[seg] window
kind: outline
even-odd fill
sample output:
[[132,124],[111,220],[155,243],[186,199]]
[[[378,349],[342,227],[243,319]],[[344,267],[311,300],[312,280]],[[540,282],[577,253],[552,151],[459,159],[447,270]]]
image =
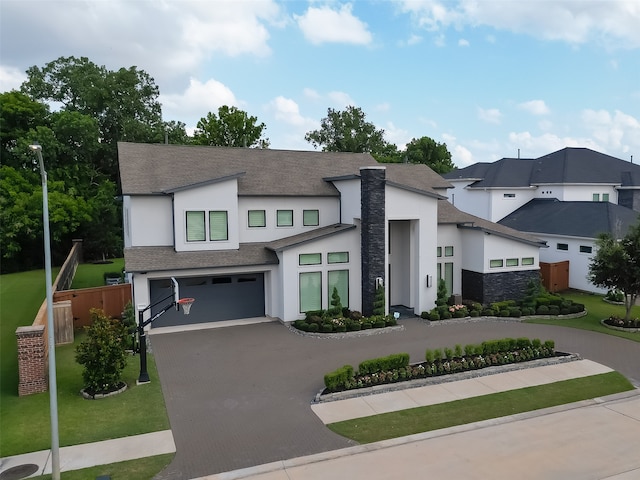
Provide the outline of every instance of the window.
[[317,210],[303,210],[303,226],[318,226],[319,224],[319,211]]
[[277,210],[277,227],[289,227],[293,226],[293,210]]
[[525,257],[523,258],[522,259],[522,264],[523,266],[528,265],[533,265],[534,263],[534,258],[532,257]]
[[206,241],[205,232],[205,211],[186,211],[186,238],[188,242],[201,241]]
[[513,193],[506,193],[502,195],[504,196],[502,197],[507,198],[515,198],[515,194]]
[[228,240],[228,236],[227,211],[209,211],[209,233],[211,241],[223,241]]
[[454,247],[452,246],[446,246],[445,249],[445,257],[449,257],[454,255]]
[[446,287],[449,295],[453,294],[453,263],[444,263],[445,268],[445,272],[444,277]]
[[564,243],[557,243],[557,250],[561,250],[566,251],[568,250],[568,244]]
[[492,259],[494,260],[490,260],[490,268],[496,268],[503,267],[503,260],[501,259]]
[[314,253],[310,254],[300,254],[299,257],[299,265],[314,265],[321,264],[321,254],[319,253]]
[[603,193],[602,196],[602,201],[605,202],[609,202],[609,194],[607,193]]
[[322,309],[321,298],[322,283],[321,276],[321,272],[299,273],[300,312],[303,313],[310,311],[316,311]]
[[593,201],[595,202],[599,202],[600,198],[598,193],[594,193],[593,196]]
[[442,247],[437,247],[437,257],[442,257]]
[[331,305],[334,286],[337,290],[342,307],[348,307],[349,303],[349,271],[347,270],[328,271],[328,305]]
[[580,245],[579,249],[580,253],[584,253],[591,254],[592,252],[592,248],[593,247],[589,246]]
[[266,227],[266,215],[265,210],[248,210],[248,227]]
[[442,265],[441,263],[437,263],[437,280],[440,280],[442,277]]
[[348,263],[349,261],[349,252],[329,252],[327,258],[328,264],[343,263]]
[[519,259],[517,258],[510,258],[506,259],[506,266],[509,267],[518,266],[519,264]]

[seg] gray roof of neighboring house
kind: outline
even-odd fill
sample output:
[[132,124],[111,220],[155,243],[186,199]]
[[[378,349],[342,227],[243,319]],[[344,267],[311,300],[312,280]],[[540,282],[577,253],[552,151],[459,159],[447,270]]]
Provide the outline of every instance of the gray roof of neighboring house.
[[176,252],[173,247],[164,246],[152,247],[134,247],[124,249],[125,263],[128,272],[143,272],[194,269],[239,266],[259,266],[270,265],[279,263],[276,253],[266,247],[265,243],[240,244],[240,249],[232,250]]
[[460,228],[478,229],[493,234],[517,241],[540,246],[545,246],[545,242],[531,235],[518,230],[471,215],[458,209],[445,199],[438,202],[438,225],[455,224]]
[[142,195],[168,193],[189,187],[207,184],[228,177],[238,177],[238,195],[243,196],[339,196],[338,190],[324,178],[358,175],[360,168],[370,166],[384,166],[389,181],[426,193],[438,195],[437,189],[451,188],[450,183],[424,165],[390,164],[378,164],[370,154],[350,153],[196,146],[126,143],[120,142],[118,146],[119,165],[123,195]]
[[619,238],[625,235],[629,227],[639,221],[639,213],[631,209],[607,202],[565,201],[560,201],[556,199],[533,199],[501,220],[497,223],[522,231],[543,234],[548,234],[589,238],[596,238],[599,233],[609,233]]
[[279,251],[330,236],[349,230],[356,228],[355,224],[336,224],[319,228],[306,232],[273,241],[266,245],[266,247],[274,251]]
[[640,187],[640,165],[585,148],[574,148],[568,147],[535,159],[524,159],[504,158],[492,163],[479,163],[444,174],[443,177],[450,180],[462,179],[477,180],[469,187],[474,188],[510,187],[514,188],[545,184],[598,184],[631,186]]

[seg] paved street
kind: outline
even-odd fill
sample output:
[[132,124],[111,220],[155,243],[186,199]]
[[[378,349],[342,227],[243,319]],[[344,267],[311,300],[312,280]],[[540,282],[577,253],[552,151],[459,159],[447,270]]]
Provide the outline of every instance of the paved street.
[[525,337],[556,340],[556,350],[576,353],[621,372],[640,386],[640,344],[615,337],[560,327],[493,321],[432,326],[417,319],[401,320],[405,331],[345,339],[311,338],[297,335],[277,322],[156,335],[151,340],[161,379],[177,450],[174,461],[155,480],[184,480],[352,446],[351,442],[329,431],[310,409],[311,398],[323,387],[323,374],[347,363],[357,366],[361,360],[399,352],[409,352],[412,361],[422,361],[426,348],[438,348],[504,337]]

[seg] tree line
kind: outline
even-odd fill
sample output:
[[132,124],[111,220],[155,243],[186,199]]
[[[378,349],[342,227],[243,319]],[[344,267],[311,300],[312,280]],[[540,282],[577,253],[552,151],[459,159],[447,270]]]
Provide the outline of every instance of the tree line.
[[[41,144],[48,180],[52,252],[55,264],[62,262],[74,238],[83,238],[86,259],[93,260],[122,256],[122,214],[117,157],[117,142],[164,143],[256,148],[270,148],[265,124],[256,117],[233,106],[222,105],[217,112],[209,112],[198,121],[193,135],[188,135],[184,122],[163,120],[158,87],[151,76],[134,66],[112,70],[96,64],[85,57],[61,57],[41,67],[33,66],[26,71],[27,77],[19,89],[0,94],[0,272],[5,273],[42,267],[43,261],[42,193],[39,169],[29,145]],[[377,161],[387,163],[424,163],[439,173],[446,173],[454,168],[447,146],[426,136],[412,140],[403,151],[384,139],[384,131],[366,120],[366,114],[358,107],[349,106],[342,111],[329,108],[318,129],[306,133],[304,138],[314,147],[327,151],[370,153]]]

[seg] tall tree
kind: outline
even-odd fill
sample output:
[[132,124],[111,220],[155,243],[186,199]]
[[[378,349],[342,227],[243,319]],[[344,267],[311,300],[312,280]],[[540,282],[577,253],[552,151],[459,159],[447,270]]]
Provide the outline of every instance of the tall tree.
[[146,72],[133,67],[110,71],[106,67],[97,65],[85,57],[61,57],[41,68],[34,65],[27,70],[27,80],[23,83],[21,90],[35,100],[43,102],[55,102],[62,105],[61,110],[69,112],[77,112],[88,116],[98,121],[100,150],[93,160],[95,167],[105,173],[114,181],[118,179],[116,141],[160,142],[164,135],[161,114],[161,106],[158,100],[159,90],[154,81]]
[[224,105],[219,108],[217,114],[210,112],[204,117],[200,119],[194,132],[193,143],[199,145],[205,145],[235,147],[269,148],[269,138],[263,138],[263,134],[266,127],[264,123],[258,123],[257,117],[248,115],[245,111]]
[[439,143],[426,135],[418,139],[413,139],[407,145],[405,155],[407,163],[420,163],[428,166],[437,173],[442,174],[446,173],[456,168],[451,159],[451,154],[447,148],[446,143]]
[[625,320],[629,320],[631,309],[640,294],[640,217],[638,223],[630,227],[626,235],[619,241],[615,239],[613,235],[606,233],[601,234],[596,241],[597,250],[589,266],[589,278],[594,285],[609,289],[614,289],[622,291],[625,297],[625,305],[626,311]]
[[320,129],[305,133],[305,140],[311,143],[316,148],[321,146],[323,151],[381,154],[388,154],[389,143],[384,140],[384,130],[376,128],[374,124],[367,122],[365,113],[358,107],[348,106],[345,111],[339,111],[329,108],[326,117],[322,119]]

